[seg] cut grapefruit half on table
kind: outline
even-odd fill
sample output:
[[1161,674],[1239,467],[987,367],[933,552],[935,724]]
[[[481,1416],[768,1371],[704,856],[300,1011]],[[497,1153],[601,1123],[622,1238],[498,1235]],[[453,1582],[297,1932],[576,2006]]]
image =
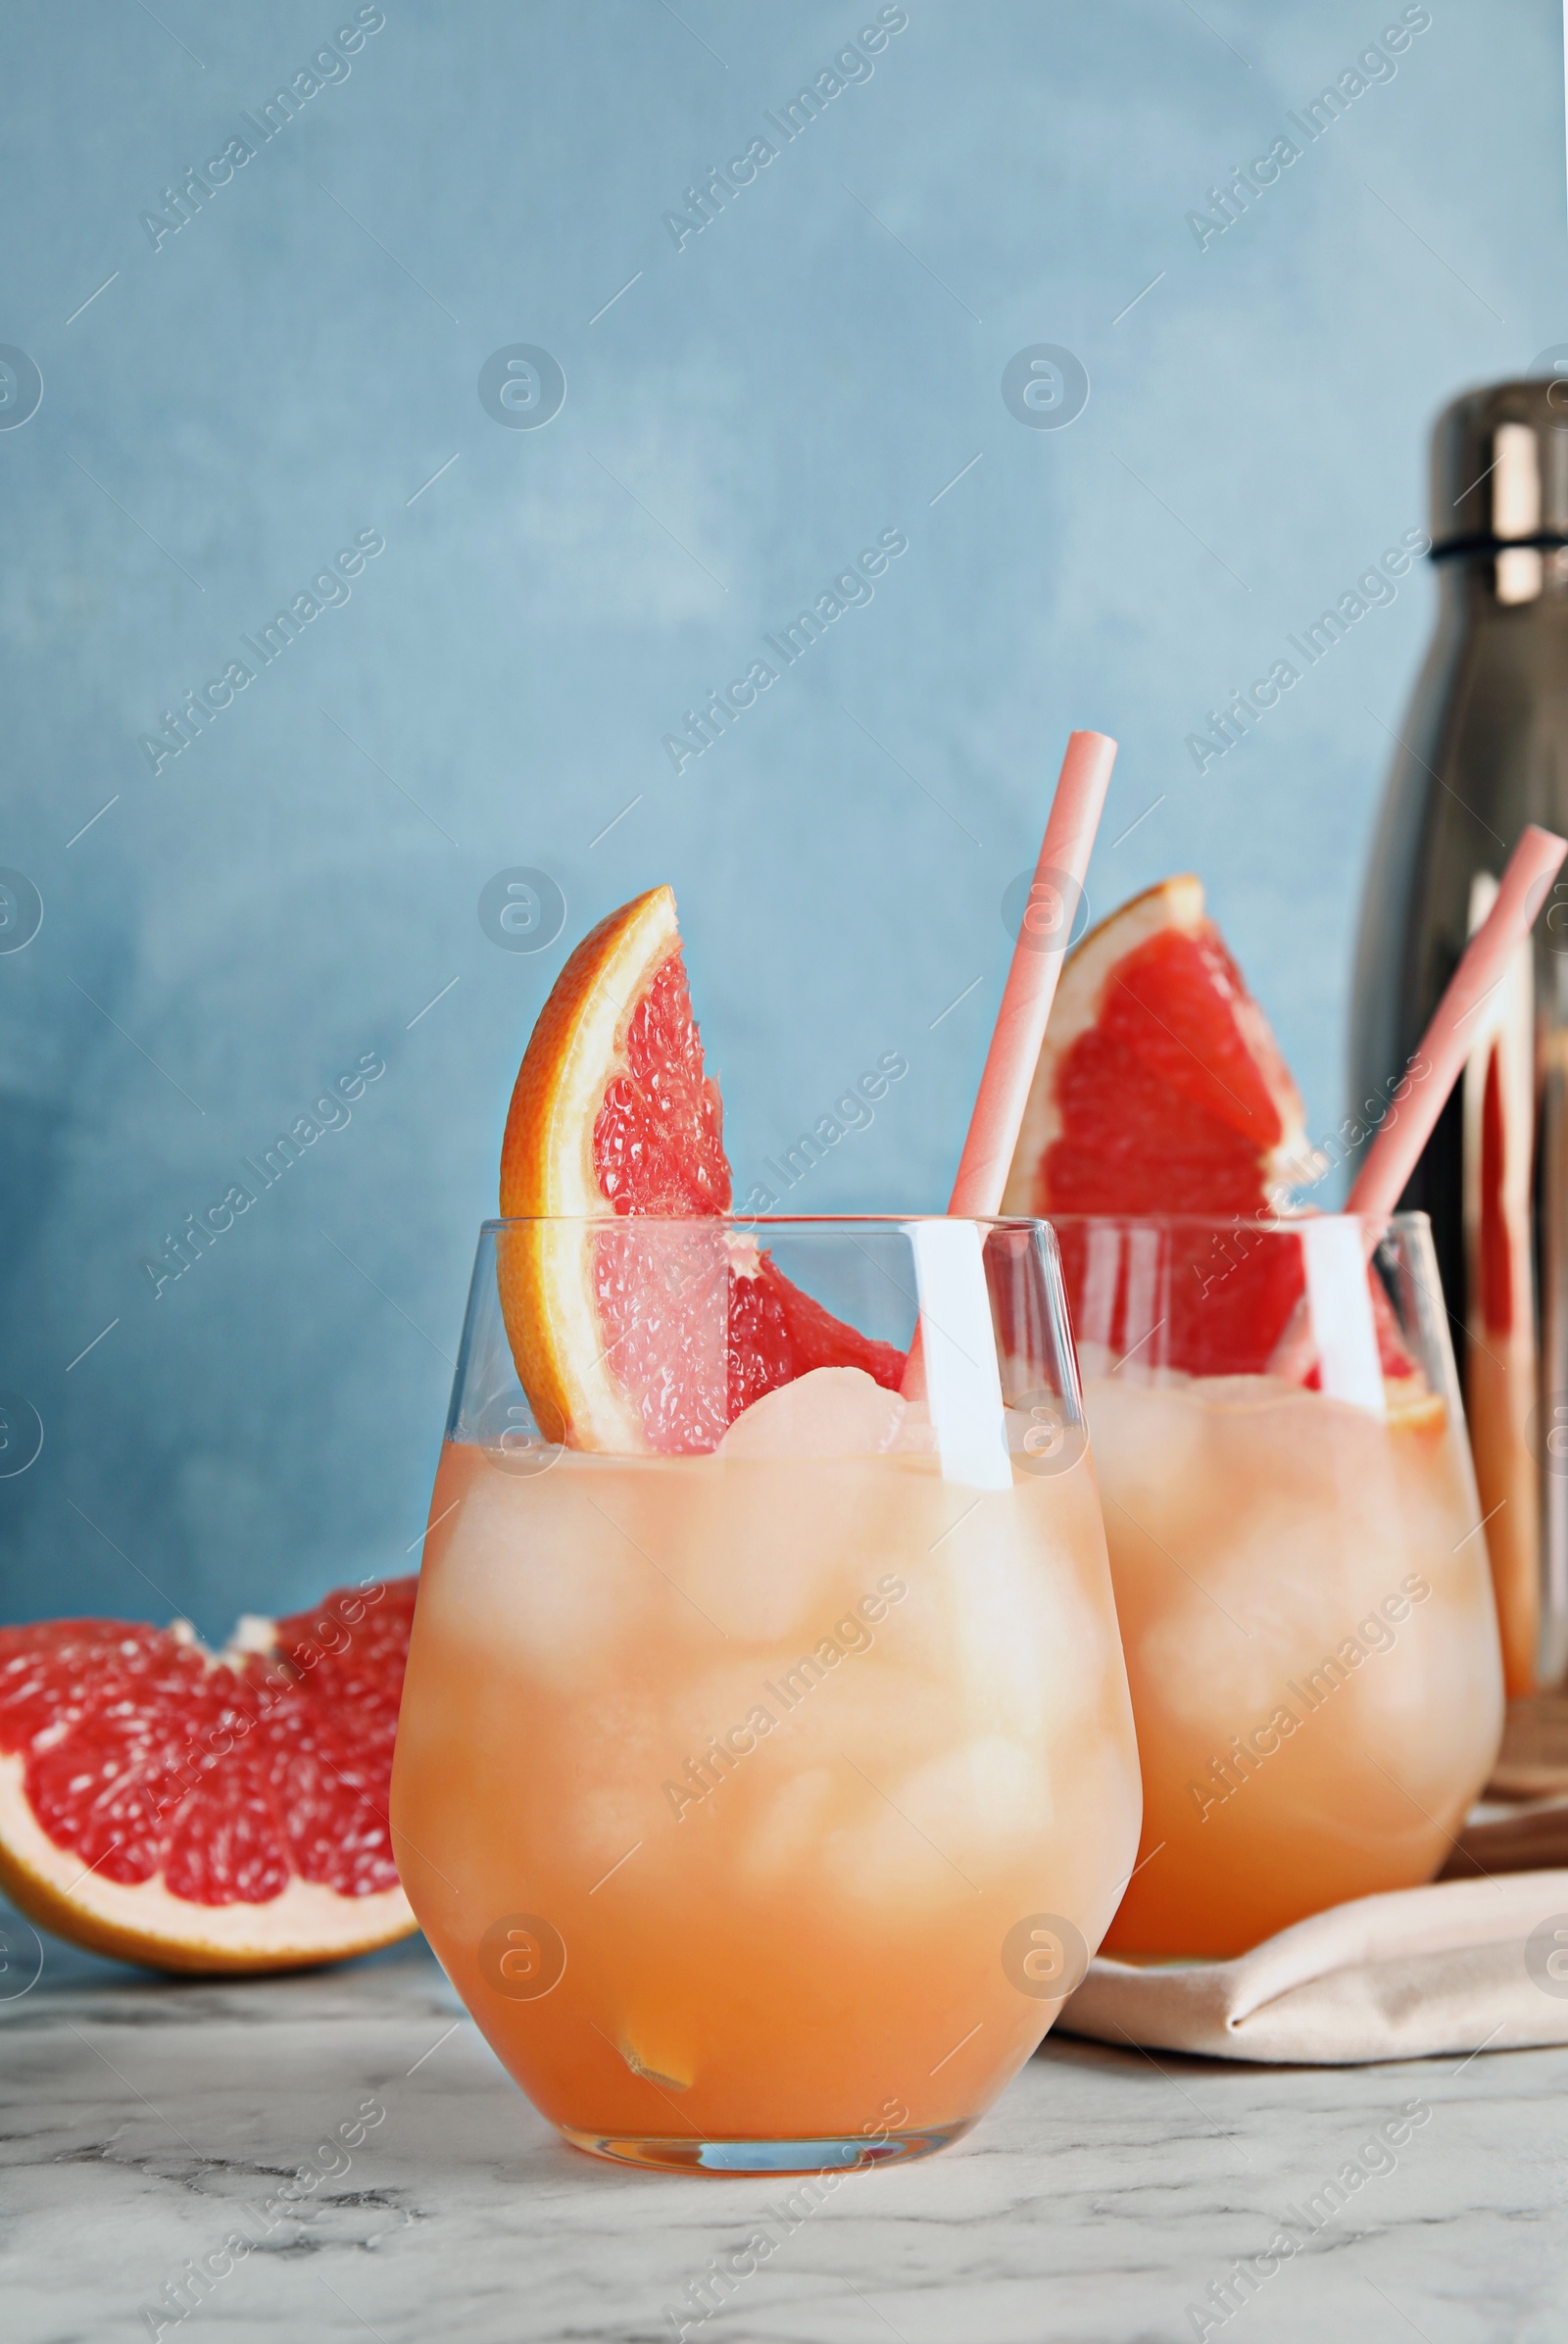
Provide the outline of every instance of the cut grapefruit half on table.
[[[1034,1215],[1203,1216],[1241,1224],[1237,1241],[1200,1228],[1171,1236],[1172,1268],[1159,1351],[1168,1364],[1195,1374],[1264,1372],[1302,1294],[1300,1248],[1248,1240],[1247,1223],[1272,1227],[1292,1186],[1312,1178],[1319,1161],[1307,1143],[1301,1100],[1264,1014],[1205,909],[1201,882],[1181,874],[1135,897],[1088,934],[1064,963],[1004,1196],[1004,1211]],[[1145,1332],[1128,1317],[1130,1293],[1090,1294],[1090,1232],[1069,1222],[1059,1232],[1078,1334],[1119,1350]],[[1369,1281],[1384,1375],[1406,1380],[1415,1371],[1378,1275]]]
[[545,1436],[577,1448],[636,1454],[710,1451],[742,1408],[817,1366],[857,1366],[897,1391],[904,1354],[839,1321],[786,1278],[753,1238],[708,1225],[729,1212],[732,1191],[717,1086],[708,1074],[691,1004],[672,892],[666,885],[640,896],[601,921],[569,955],[535,1025],[514,1087],[503,1144],[500,1209],[506,1223],[497,1243],[502,1304],[518,1376]]
[[387,1810],[392,1753],[416,1581],[410,1578],[335,1593],[320,1607],[277,1621],[244,1619],[221,1656],[208,1655],[184,1622],[169,1629],[106,1620],[56,1621],[0,1629],[0,1890],[32,1921],[82,1947],[160,1969],[186,1973],[263,1972],[304,1967],[366,1952],[412,1932],[416,1925],[393,1867]]

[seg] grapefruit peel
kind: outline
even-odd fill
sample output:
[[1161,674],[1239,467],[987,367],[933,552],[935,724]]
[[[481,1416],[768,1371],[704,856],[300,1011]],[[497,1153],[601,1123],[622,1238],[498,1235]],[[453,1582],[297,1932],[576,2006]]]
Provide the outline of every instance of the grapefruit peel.
[[611,1366],[602,1333],[595,1273],[599,1250],[594,1230],[579,1225],[611,1211],[594,1159],[594,1133],[611,1086],[627,1075],[630,1019],[660,971],[680,949],[673,895],[666,885],[635,899],[600,922],[569,954],[534,1027],[514,1089],[503,1142],[500,1203],[502,1219],[533,1224],[502,1231],[497,1245],[502,1310],[520,1380],[546,1439],[579,1448],[636,1453],[648,1446],[639,1413]]

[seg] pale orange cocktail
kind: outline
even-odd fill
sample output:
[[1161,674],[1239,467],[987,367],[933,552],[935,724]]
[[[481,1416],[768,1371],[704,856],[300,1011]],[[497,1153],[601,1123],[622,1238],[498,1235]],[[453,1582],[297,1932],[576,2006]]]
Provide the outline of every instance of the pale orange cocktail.
[[[1134,1860],[1139,1807],[1136,1756],[1099,1508],[1067,1351],[1056,1350],[1046,1456],[1030,1409],[998,1412],[995,1449],[967,1467],[921,1407],[851,1368],[818,1369],[748,1408],[712,1453],[623,1456],[540,1448],[496,1343],[473,1333],[473,1312],[493,1315],[495,1261],[482,1249],[459,1401],[435,1485],[399,1734],[392,1807],[402,1879],[435,1949],[495,2051],[544,2113],[579,2145],[656,2163],[759,2171],[863,2161],[939,2146],[972,2123],[1034,2048],[1102,1935]],[[1013,1308],[1048,1241],[1036,1230],[1018,1242],[1005,1276]]]
[[[1146,1786],[1142,1860],[1105,1943],[1143,1953],[1235,1954],[1303,1916],[1350,1898],[1426,1881],[1441,1868],[1495,1755],[1503,1712],[1498,1644],[1484,1537],[1425,1222],[1403,1215],[1381,1244],[1368,1286],[1358,1235],[1303,1282],[1264,1254],[1301,1246],[1300,1231],[1246,1232],[1234,1259],[1177,1224],[1103,1225],[1098,1289],[1082,1245],[1075,1290],[1088,1407]],[[1141,1276],[1132,1331],[1110,1328],[1109,1294],[1117,1277],[1124,1306]],[[1229,1353],[1250,1363],[1246,1373],[1193,1373]],[[1332,1255],[1338,1230],[1309,1241]]]

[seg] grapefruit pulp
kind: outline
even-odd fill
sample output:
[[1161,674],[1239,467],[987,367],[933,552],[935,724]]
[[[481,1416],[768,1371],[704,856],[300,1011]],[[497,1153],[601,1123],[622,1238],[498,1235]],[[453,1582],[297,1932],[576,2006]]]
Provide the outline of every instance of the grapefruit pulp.
[[[1159,1349],[1166,1364],[1197,1375],[1266,1373],[1303,1294],[1301,1248],[1253,1238],[1248,1227],[1273,1228],[1290,1187],[1315,1171],[1298,1093],[1267,1022],[1205,908],[1200,881],[1181,874],[1135,897],[1088,934],[1064,963],[1004,1196],[1004,1211],[1042,1216],[1199,1216],[1236,1223],[1235,1235],[1200,1225],[1170,1233],[1171,1276]],[[1385,1376],[1403,1381],[1415,1373],[1379,1276],[1368,1280]],[[1091,1232],[1068,1219],[1059,1231],[1068,1289],[1081,1332]],[[1129,1316],[1130,1287],[1125,1279],[1109,1320],[1093,1331],[1118,1352],[1146,1332]]]
[[0,1889],[34,1922],[88,1949],[161,1969],[200,1973],[274,1971],[347,1957],[408,1934],[416,1927],[394,1869],[386,1812],[391,1760],[416,1582],[411,1578],[334,1592],[321,1607],[277,1621],[244,1619],[223,1654],[208,1655],[183,1622],[170,1629],[107,1620],[63,1620],[0,1629]]
[[856,1366],[897,1391],[904,1354],[839,1321],[789,1281],[753,1238],[710,1225],[729,1210],[732,1192],[717,1087],[706,1071],[699,1030],[692,1012],[672,892],[666,885],[642,895],[603,919],[570,953],[533,1029],[514,1090],[503,1146],[500,1209],[508,1224],[497,1241],[502,1305],[518,1374],[542,1431],[573,1447],[630,1454],[710,1451],[738,1413],[764,1393],[819,1366]]

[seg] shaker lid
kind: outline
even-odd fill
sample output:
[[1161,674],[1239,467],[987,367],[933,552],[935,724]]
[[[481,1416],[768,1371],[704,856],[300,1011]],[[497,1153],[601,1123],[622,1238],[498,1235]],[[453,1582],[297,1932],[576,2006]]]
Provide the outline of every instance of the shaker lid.
[[1441,413],[1433,429],[1431,459],[1432,538],[1434,555],[1498,543],[1568,544],[1568,374],[1547,379],[1517,379],[1466,392]]

